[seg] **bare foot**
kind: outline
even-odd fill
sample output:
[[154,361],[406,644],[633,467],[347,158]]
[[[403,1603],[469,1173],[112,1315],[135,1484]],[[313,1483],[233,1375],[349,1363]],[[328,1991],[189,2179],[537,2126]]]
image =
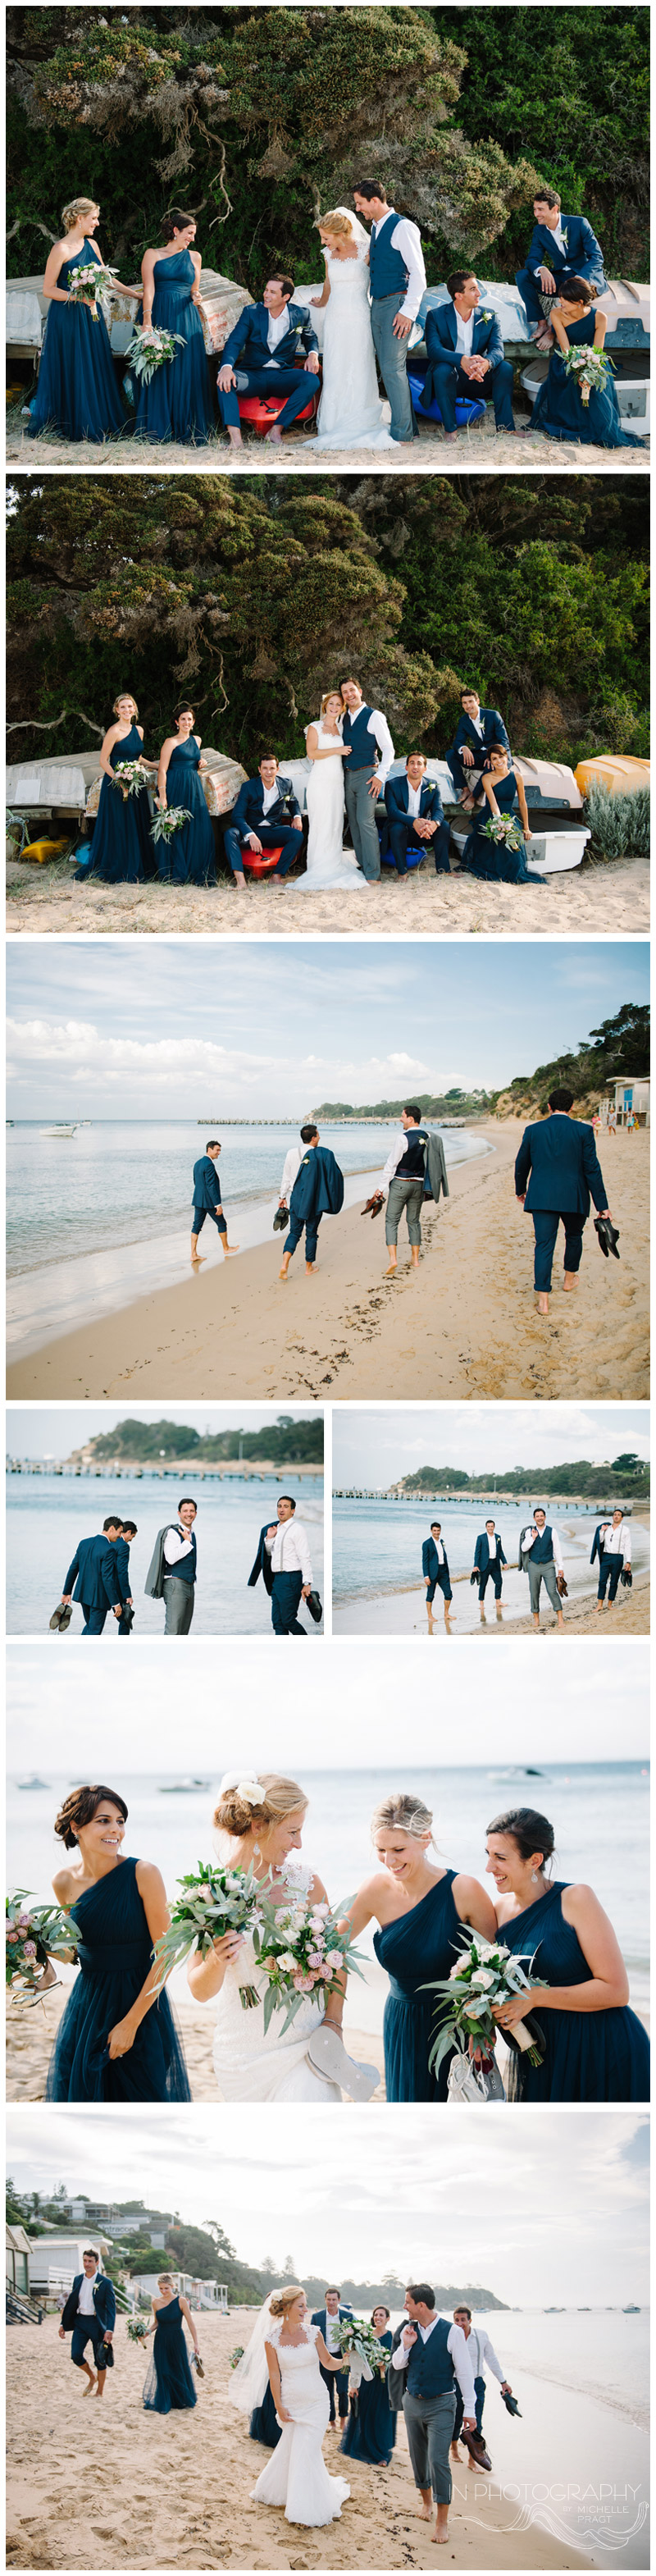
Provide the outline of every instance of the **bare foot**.
[[541,1315],[548,1316],[549,1312],[549,1303],[548,1294],[544,1294],[540,1293],[537,1298],[536,1307],[536,1311]]
[[396,1274],[397,1264],[396,1262],[390,1262],[387,1267],[386,1271],[383,1276],[387,1277]]
[[310,1263],[306,1262],[305,1268],[307,1277],[313,1275],[317,1267],[316,1263]]
[[564,1293],[572,1293],[576,1284],[576,1274],[567,1274],[565,1271],[563,1279],[563,1287]]
[[419,2509],[418,2518],[425,2521],[430,2522],[432,2518],[432,2508],[428,2505],[422,2504]]
[[191,1256],[191,1266],[200,1266],[206,1260],[207,1256],[200,1256],[196,1254]]
[[283,1263],[278,1275],[281,1280],[286,1282],[288,1277],[288,1263]]
[[94,2393],[97,2386],[97,2379],[94,2373],[90,2378],[86,2387],[82,2393],[85,2398]]
[[223,1248],[224,1252],[224,1258],[229,1257],[238,1252],[240,1247],[237,1245],[231,1245],[226,1242]]

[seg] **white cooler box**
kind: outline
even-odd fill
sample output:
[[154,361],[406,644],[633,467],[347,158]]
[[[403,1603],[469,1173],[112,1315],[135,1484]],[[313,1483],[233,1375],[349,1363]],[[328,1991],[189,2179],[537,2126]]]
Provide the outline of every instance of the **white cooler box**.
[[[551,829],[531,834],[526,844],[528,871],[542,878],[549,874],[569,870],[581,864],[590,836],[589,830],[580,826],[568,829]],[[452,831],[452,840],[461,856],[469,833],[458,824]]]

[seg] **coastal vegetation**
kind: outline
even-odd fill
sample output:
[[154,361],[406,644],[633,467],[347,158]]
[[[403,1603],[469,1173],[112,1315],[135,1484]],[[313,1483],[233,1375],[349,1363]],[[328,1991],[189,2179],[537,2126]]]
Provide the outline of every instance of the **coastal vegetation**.
[[424,1493],[451,1493],[455,1496],[488,1496],[496,1489],[505,1497],[525,1495],[529,1490],[538,1494],[594,1499],[607,1491],[610,1483],[621,1494],[629,1493],[637,1500],[649,1499],[650,1490],[650,1467],[634,1453],[624,1452],[613,1459],[596,1464],[584,1459],[558,1463],[551,1467],[516,1466],[512,1469],[481,1471],[471,1474],[452,1466],[422,1467],[402,1477],[392,1491],[401,1496],[420,1496]]
[[319,1470],[323,1463],[323,1418],[321,1414],[297,1423],[291,1416],[281,1415],[275,1424],[267,1424],[255,1430],[237,1429],[211,1435],[165,1419],[153,1422],[127,1418],[112,1430],[95,1436],[85,1445],[84,1459],[95,1464],[123,1461],[157,1466],[182,1459],[202,1465],[215,1465],[223,1461],[271,1461],[278,1469],[288,1465],[315,1464]]
[[[424,1117],[493,1115],[522,1115],[533,1107],[546,1111],[550,1087],[567,1084],[579,1109],[591,1098],[595,1103],[612,1075],[636,1079],[650,1075],[650,1007],[627,1003],[580,1042],[576,1050],[565,1050],[553,1060],[536,1068],[532,1075],[515,1076],[507,1087],[496,1091],[465,1093],[452,1090],[442,1095],[418,1092],[412,1096]],[[406,1101],[402,1098],[382,1100],[355,1108],[350,1104],[323,1102],[312,1114],[318,1118],[389,1118],[400,1113]]]

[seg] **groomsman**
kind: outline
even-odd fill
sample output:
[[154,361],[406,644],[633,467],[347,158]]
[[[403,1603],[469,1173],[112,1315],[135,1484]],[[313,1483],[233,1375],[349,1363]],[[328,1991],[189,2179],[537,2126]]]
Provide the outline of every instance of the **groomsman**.
[[548,1315],[554,1253],[560,1222],[564,1225],[565,1237],[563,1288],[567,1292],[573,1292],[582,1257],[584,1227],[589,1215],[591,1194],[599,1215],[610,1217],[592,1126],[572,1119],[573,1093],[560,1085],[549,1094],[547,1117],[525,1129],[515,1163],[515,1191],[520,1204],[532,1214],[535,1238],[534,1282],[538,1312]]
[[404,2300],[408,2320],[395,2334],[388,2374],[388,2393],[393,2411],[403,2411],[414,2480],[422,2499],[422,2518],[429,2522],[433,2508],[436,2512],[435,2540],[444,2544],[448,2536],[448,2509],[453,2491],[448,2451],[453,2438],[457,2381],[463,2398],[463,2427],[476,2433],[476,2407],[473,2371],[469,2346],[461,2327],[438,2316],[433,2288],[425,2282],[410,2284]]
[[131,1541],[137,1534],[137,1525],[130,1520],[123,1520],[116,1544],[116,1557],[121,1599],[121,1616],[118,1626],[119,1636],[130,1634],[133,1623],[133,1614],[134,1608],[130,1585],[129,1566],[129,1558]]
[[302,1131],[306,1137],[306,1147],[292,1188],[289,1209],[289,1229],[283,1248],[283,1259],[279,1274],[283,1282],[287,1280],[290,1261],[305,1231],[306,1275],[311,1275],[316,1265],[318,1231],[322,1216],[326,1213],[340,1213],[344,1197],[344,1182],[342,1173],[331,1150],[321,1145],[318,1130],[310,1124],[308,1130]]
[[460,693],[461,711],[453,743],[447,748],[446,759],[462,800],[470,810],[473,803],[473,790],[479,787],[486,761],[486,755],[494,746],[506,748],[510,756],[510,746],[506,728],[498,709],[482,706],[476,689],[467,685]]
[[304,1524],[296,1519],[296,1500],[286,1494],[278,1497],[276,1522],[261,1528],[256,1558],[248,1580],[249,1588],[255,1586],[261,1573],[270,1599],[273,1631],[277,1635],[307,1636],[307,1632],[296,1616],[302,1599],[307,1600],[313,1587],[312,1570],[307,1532]]
[[388,818],[389,836],[397,873],[402,876],[408,872],[408,849],[417,851],[418,865],[433,848],[435,871],[449,873],[449,833],[444,818],[438,785],[426,779],[426,756],[413,751],[406,757],[406,775],[404,779],[395,775],[387,779],[384,795]]
[[353,189],[355,211],[371,224],[369,265],[372,334],[380,371],[390,403],[392,440],[410,444],[417,435],[407,377],[407,345],[427,284],[419,228],[407,218],[401,218],[387,200],[384,188],[379,181],[360,181]]
[[502,1571],[507,1563],[500,1536],[497,1532],[494,1519],[486,1520],[484,1532],[477,1537],[474,1555],[474,1571],[478,1576],[478,1596],[481,1607],[481,1621],[485,1618],[484,1603],[488,1580],[493,1581],[497,1611],[497,1617],[501,1618]]
[[[471,2307],[461,2302],[453,2312],[454,2324],[462,2329],[467,2345],[471,2344],[470,2357],[473,2363],[476,2404],[476,2432],[482,2440],[482,2420],[485,2401],[485,2367],[491,2370],[500,2382],[502,2393],[512,2397],[512,2387],[505,2377],[488,2334],[482,2327],[473,2328]],[[456,2393],[456,2407],[451,2456],[459,2462],[460,2456],[458,2445],[464,2410],[461,2392],[459,2388]]]
[[286,876],[301,851],[302,815],[290,780],[279,772],[276,754],[264,753],[260,758],[257,778],[246,780],[240,789],[233,811],[231,823],[225,834],[225,850],[237,887],[244,891],[245,883],[242,851],[247,846],[257,855],[268,849],[280,848],[281,856],[270,874],[277,891],[281,891]]
[[103,1632],[108,1611],[112,1608],[117,1619],[121,1616],[121,1594],[115,1550],[115,1544],[122,1526],[119,1515],[110,1514],[104,1522],[102,1532],[79,1541],[67,1573],[61,1598],[63,1603],[76,1601],[82,1604],[84,1622],[83,1635],[100,1636]]
[[516,284],[524,302],[529,321],[531,338],[544,348],[551,347],[553,337],[548,318],[544,314],[545,301],[551,305],[573,277],[581,278],[593,288],[595,295],[602,293],[606,285],[602,250],[589,223],[582,215],[562,216],[560,195],[554,189],[544,188],[533,201],[535,223],[525,266],[516,273]]
[[193,1168],[193,1203],[191,1242],[191,1260],[193,1266],[199,1266],[202,1259],[197,1250],[198,1237],[207,1216],[215,1223],[220,1237],[222,1253],[226,1257],[237,1251],[239,1246],[229,1246],[227,1226],[222,1206],[221,1191],[217,1167],[221,1148],[220,1140],[210,1139],[207,1144],[205,1155],[198,1158]]
[[377,1215],[383,1204],[386,1184],[388,1192],[385,1220],[385,1238],[388,1254],[387,1277],[397,1268],[398,1223],[405,1208],[412,1265],[418,1266],[422,1238],[420,1216],[425,1194],[437,1204],[442,1192],[447,1199],[449,1192],[443,1143],[440,1137],[421,1123],[419,1106],[414,1103],[405,1105],[401,1112],[401,1133],[393,1138],[379,1187],[374,1190],[363,1211]]
[[426,1598],[429,1632],[433,1631],[433,1617],[432,1606],[436,1588],[440,1589],[443,1597],[445,1626],[449,1629],[452,1594],[446,1550],[441,1540],[441,1523],[432,1523],[430,1537],[422,1543],[422,1573],[426,1586]]
[[599,1576],[596,1608],[598,1613],[605,1606],[607,1589],[610,1603],[614,1603],[623,1570],[631,1568],[631,1539],[630,1524],[624,1518],[620,1507],[614,1507],[611,1520],[600,1523],[595,1531],[590,1560],[592,1565],[599,1558]]
[[[112,2344],[116,2313],[116,2303],[112,2281],[98,2269],[98,2253],[88,2248],[83,2254],[83,2273],[74,2276],[71,2289],[63,2309],[58,2338],[64,2340],[68,2332],[72,2332],[71,2359],[74,2365],[85,2373],[92,2390],[96,2373],[84,2357],[87,2344],[91,2342],[94,2362],[98,2362],[104,2344]],[[96,2395],[101,2398],[105,2392],[106,2366],[98,2369]]]
[[[315,380],[319,374],[318,341],[306,307],[293,305],[294,281],[289,275],[280,274],[267,280],[261,302],[246,306],[225,343],[218,375],[219,407],[232,446],[242,446],[238,394],[258,395],[265,400],[275,393],[285,393],[287,397],[277,422],[267,434],[267,443],[279,443],[283,432],[307,406],[313,387],[305,384],[305,373]],[[295,362],[301,351],[305,352],[300,369]]]
[[340,689],[344,707],[343,742],[350,747],[350,756],[345,765],[345,802],[351,837],[359,867],[366,882],[379,879],[381,870],[380,846],[375,815],[376,802],[383,793],[388,772],[395,755],[390,731],[382,711],[365,704],[360,686],[353,678],[341,680]]
[[165,1601],[165,1635],[185,1635],[189,1632],[194,1614],[197,1567],[197,1551],[194,1527],[198,1508],[193,1498],[182,1498],[179,1503],[177,1520],[163,1526],[158,1533],[144,1588],[148,1596]]
[[548,1524],[543,1507],[535,1507],[533,1521],[522,1531],[519,1544],[519,1570],[528,1574],[530,1601],[534,1632],[539,1632],[539,1611],[541,1587],[543,1581],[560,1629],[564,1627],[561,1597],[558,1585],[558,1575],[564,1573],[562,1550],[559,1534],[554,1524]]
[[[325,2307],[312,2316],[312,2324],[319,2327],[329,2352],[334,2355],[339,2349],[334,2330],[336,2322],[353,2317],[352,2307],[340,2304],[340,2290],[332,2285],[325,2291]],[[329,2393],[330,2403],[330,2423],[335,2426],[338,2413],[340,2429],[345,2427],[348,2416],[348,2392],[349,2372],[348,2364],[343,2371],[329,2372],[320,2366],[322,2377]]]
[[492,396],[497,432],[516,435],[512,408],[513,368],[505,358],[499,319],[490,311],[482,308],[479,284],[472,272],[456,271],[447,280],[449,301],[427,312],[424,333],[429,363],[419,406],[426,411],[435,398],[441,414],[446,443],[456,439],[456,399],[470,401]]

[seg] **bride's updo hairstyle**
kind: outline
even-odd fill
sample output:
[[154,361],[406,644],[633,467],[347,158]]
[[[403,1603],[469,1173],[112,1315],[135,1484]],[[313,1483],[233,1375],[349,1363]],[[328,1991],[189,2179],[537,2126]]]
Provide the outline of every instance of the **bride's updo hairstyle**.
[[99,210],[97,201],[86,197],[80,196],[68,204],[62,211],[62,222],[65,235],[76,229],[78,222],[82,221],[91,214],[97,214]]
[[543,1867],[554,1858],[555,1838],[553,1828],[544,1815],[528,1806],[507,1810],[497,1816],[487,1828],[489,1834],[507,1834],[515,1843],[522,1859],[525,1863],[536,1853],[541,1852]]
[[341,211],[328,211],[325,215],[318,217],[312,227],[322,231],[327,231],[336,238],[345,239],[351,239],[353,232],[353,225],[348,215]]
[[221,1791],[213,1818],[214,1827],[239,1839],[252,1828],[258,1831],[283,1823],[292,1813],[301,1810],[305,1813],[308,1803],[307,1795],[294,1779],[264,1772],[257,1780],[244,1766],[243,1781],[249,1790],[257,1788],[261,1791],[260,1801],[251,1796],[246,1799],[242,1793],[241,1783]]
[[299,2297],[304,2295],[303,2285],[297,2284],[290,2284],[271,2295],[269,2306],[270,2316],[276,2320],[280,2319],[284,2321],[287,2313]]
[[63,1803],[55,1820],[54,1832],[69,1851],[77,1845],[79,1830],[91,1822],[102,1803],[107,1801],[117,1808],[127,1823],[128,1809],[124,1799],[110,1788],[103,1785],[83,1785],[70,1793]]
[[371,1819],[371,1831],[372,1841],[381,1829],[396,1829],[418,1840],[428,1836],[432,1839],[433,1814],[420,1799],[409,1793],[392,1793],[377,1806]]

